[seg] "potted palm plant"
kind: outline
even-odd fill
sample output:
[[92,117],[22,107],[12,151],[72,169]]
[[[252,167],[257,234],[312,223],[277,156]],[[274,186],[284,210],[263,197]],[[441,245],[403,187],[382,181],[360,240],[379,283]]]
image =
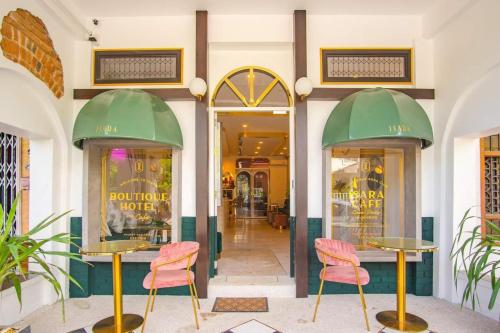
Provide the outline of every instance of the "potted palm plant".
[[464,274],[466,278],[466,282],[461,301],[461,306],[470,301],[473,310],[479,302],[477,291],[478,284],[483,279],[489,277],[491,284],[491,293],[488,305],[489,310],[493,309],[500,289],[500,280],[497,275],[500,264],[500,228],[490,221],[486,221],[486,228],[492,232],[483,234],[481,230],[481,223],[476,222],[482,218],[470,215],[471,207],[465,213],[459,225],[457,234],[455,235],[450,256],[453,263],[453,270],[455,289],[458,289],[458,283],[459,275]]
[[[64,319],[64,300],[62,287],[57,277],[59,272],[70,281],[81,288],[80,284],[63,268],[48,261],[48,257],[53,256],[68,258],[72,260],[81,260],[77,253],[71,253],[67,251],[57,251],[49,250],[51,244],[57,243],[67,245],[73,244],[72,239],[69,233],[58,233],[46,238],[37,238],[37,234],[51,226],[70,212],[66,212],[60,215],[51,215],[43,220],[26,233],[21,235],[15,235],[12,233],[15,215],[18,199],[13,202],[10,212],[6,213],[0,204],[0,221],[6,221],[0,228],[0,287],[7,287],[12,286],[15,290],[20,308],[22,308],[22,281],[26,280],[28,276],[40,276],[51,284],[62,304],[62,314]],[[37,267],[36,271],[26,271],[26,261],[32,267]]]

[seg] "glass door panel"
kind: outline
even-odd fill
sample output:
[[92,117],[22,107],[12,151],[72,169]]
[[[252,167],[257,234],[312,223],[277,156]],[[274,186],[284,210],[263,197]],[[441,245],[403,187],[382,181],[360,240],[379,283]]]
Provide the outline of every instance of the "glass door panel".
[[235,201],[236,213],[236,218],[263,218],[267,217],[267,212],[269,189],[269,171],[266,169],[248,169],[242,170],[237,170],[236,185],[236,197]]
[[263,171],[259,171],[254,174],[253,191],[253,217],[267,217],[268,193],[269,182],[268,179],[268,174]]
[[236,197],[235,201],[236,217],[238,218],[251,217],[251,177],[249,173],[245,171],[242,171],[237,174],[236,181]]

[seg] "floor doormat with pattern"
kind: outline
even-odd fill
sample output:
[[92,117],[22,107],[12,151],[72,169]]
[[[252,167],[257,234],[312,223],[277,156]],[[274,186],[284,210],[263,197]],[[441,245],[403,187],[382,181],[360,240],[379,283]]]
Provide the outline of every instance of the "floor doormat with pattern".
[[268,312],[268,302],[267,297],[263,297],[245,298],[243,297],[239,298],[221,297],[217,297],[212,308],[212,312]]

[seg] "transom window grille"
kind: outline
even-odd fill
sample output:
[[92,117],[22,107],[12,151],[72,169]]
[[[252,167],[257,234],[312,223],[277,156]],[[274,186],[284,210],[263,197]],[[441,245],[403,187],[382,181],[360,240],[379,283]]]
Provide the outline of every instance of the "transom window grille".
[[94,74],[93,81],[95,85],[104,84],[131,84],[135,83],[152,84],[182,84],[182,63],[183,49],[173,49],[143,50],[137,49],[135,50],[94,50]]
[[389,50],[381,49],[321,49],[321,70],[323,83],[356,83],[360,82],[367,83],[412,83],[412,49],[393,49]]
[[267,69],[255,66],[248,66],[235,69],[222,78],[214,89],[211,105],[218,107],[289,107],[293,104],[291,95],[284,81],[278,75]]
[[492,231],[485,222],[487,220],[493,223],[498,227],[500,227],[500,134],[496,134],[485,138],[481,138],[481,181],[482,195],[481,199],[482,203],[483,233],[491,234]]
[[[7,218],[7,214],[11,209],[17,193],[17,177],[18,149],[18,136],[12,135],[0,131],[0,203],[2,206],[5,213],[3,221],[0,221],[2,229]],[[17,213],[15,222],[12,229],[12,234],[17,233]]]

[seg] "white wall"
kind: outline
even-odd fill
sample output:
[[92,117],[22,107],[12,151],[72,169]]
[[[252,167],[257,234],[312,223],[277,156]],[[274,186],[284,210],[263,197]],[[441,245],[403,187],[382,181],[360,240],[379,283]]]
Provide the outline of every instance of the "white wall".
[[[307,15],[308,76],[316,86],[320,86],[320,48],[327,48],[332,47],[341,48],[360,47],[365,48],[370,47],[381,48],[388,47],[392,48],[396,47],[415,48],[415,78],[417,87],[433,88],[433,59],[432,55],[433,45],[432,40],[427,40],[422,37],[421,17],[417,16],[382,16],[322,15]],[[341,85],[343,87],[356,85]]]
[[[60,99],[55,98],[47,86],[22,66],[7,59],[0,53],[0,129],[18,135],[28,137],[31,141],[30,227],[52,213],[60,213],[70,208],[67,201],[69,187],[67,182],[68,168],[68,145],[67,138],[70,127],[73,81],[73,36],[53,15],[40,1],[28,0],[13,1],[9,0],[0,2],[0,17],[6,16],[9,11],[19,8],[27,9],[34,15],[40,17],[47,27],[55,48],[61,59],[64,71],[65,95]],[[13,303],[7,302],[8,296],[0,301],[0,325],[9,324],[18,320],[23,316],[45,304],[55,301],[55,295],[51,288],[39,281],[34,283],[28,282],[25,288],[24,303],[28,303],[21,314]],[[68,219],[63,219],[60,223],[56,223],[45,235],[69,231]],[[66,260],[51,258],[52,263],[58,264],[67,269],[68,265]],[[68,285],[66,279],[61,279],[63,290],[67,291]],[[53,250],[61,250],[65,247],[53,246]]]
[[[191,79],[194,78],[195,72],[194,64],[195,58],[195,15],[194,15],[184,16],[142,17],[113,17],[99,18],[99,25],[93,28],[97,39],[97,43],[78,43],[76,51],[77,61],[75,86],[79,88],[88,88],[91,84],[91,69],[92,49],[121,48],[184,48],[183,75],[183,85],[169,85],[170,88],[183,87],[187,87]],[[156,85],[153,87],[166,87],[168,86]],[[144,85],[136,85],[140,87],[144,87]]]
[[[500,123],[499,103],[497,98],[500,87],[498,64],[500,64],[500,44],[496,42],[500,25],[497,15],[500,10],[500,2],[493,0],[479,0],[475,1],[461,1],[461,9],[452,1],[443,1],[455,14],[449,19],[430,14],[424,18],[424,23],[431,28],[428,29],[429,37],[434,37],[435,79],[436,96],[434,129],[436,135],[435,162],[437,166],[435,196],[439,203],[436,207],[435,239],[440,247],[440,252],[435,261],[435,294],[451,301],[456,301],[455,293],[452,281],[452,268],[448,255],[457,223],[457,212],[478,203],[473,194],[465,201],[457,196],[464,192],[464,188],[454,186],[454,178],[459,177],[460,165],[454,168],[455,156],[464,152],[455,149],[457,143],[456,139],[466,138],[473,139],[499,129]],[[498,320],[498,314],[486,313]],[[473,187],[479,186],[477,179]],[[470,157],[478,160],[478,155]]]

